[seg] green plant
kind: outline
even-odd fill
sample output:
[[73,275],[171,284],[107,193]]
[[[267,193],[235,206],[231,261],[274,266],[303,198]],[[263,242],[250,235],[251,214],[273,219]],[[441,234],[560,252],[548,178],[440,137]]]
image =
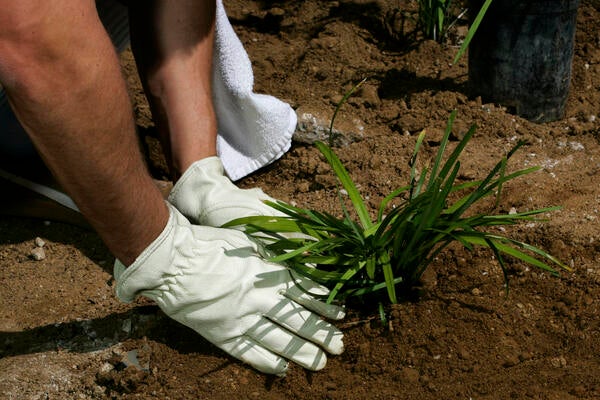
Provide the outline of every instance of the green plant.
[[[281,202],[267,202],[274,208],[284,213],[286,217],[248,217],[232,221],[225,226],[244,226],[247,233],[263,241],[272,261],[285,263],[293,270],[329,287],[331,291],[327,301],[344,300],[352,295],[360,297],[385,290],[389,302],[398,303],[398,289],[407,289],[414,285],[439,253],[453,242],[458,242],[471,251],[476,245],[492,249],[508,283],[508,276],[504,257],[508,255],[554,274],[558,273],[549,263],[568,270],[564,264],[546,252],[526,243],[484,229],[534,220],[537,215],[555,210],[559,207],[551,207],[513,214],[488,215],[479,213],[472,215],[466,213],[473,205],[491,196],[498,200],[504,184],[511,180],[538,170],[536,166],[507,174],[506,163],[524,143],[517,143],[482,180],[463,183],[456,182],[460,167],[459,156],[475,132],[473,126],[443,162],[456,112],[453,112],[431,167],[425,167],[421,173],[417,172],[417,155],[426,135],[423,131],[418,137],[411,160],[410,183],[394,191],[383,199],[373,220],[360,194],[344,166],[329,146],[319,142],[316,145],[332,168],[349,197],[358,221],[353,219],[338,189],[344,217],[339,218],[324,212],[300,208]],[[301,234],[291,238],[282,236],[282,233]],[[394,207],[389,206],[394,199],[401,203]]]
[[449,26],[450,13],[451,0],[418,0],[418,24],[426,37],[440,42],[444,37]]
[[464,41],[463,42],[453,61],[455,63],[459,60],[466,51],[471,41],[482,21],[486,13],[492,2],[492,0],[485,0],[470,26]]
[[[463,7],[457,15],[453,15],[452,0],[417,0],[418,9],[416,20],[418,30],[421,31],[425,38],[441,42],[446,38],[447,34],[466,13],[470,11],[475,11]],[[489,7],[491,6],[492,0],[480,0],[484,2],[473,19],[465,37],[453,61],[454,64],[463,56],[480,25]],[[398,7],[393,9],[391,15],[395,16],[402,11]]]

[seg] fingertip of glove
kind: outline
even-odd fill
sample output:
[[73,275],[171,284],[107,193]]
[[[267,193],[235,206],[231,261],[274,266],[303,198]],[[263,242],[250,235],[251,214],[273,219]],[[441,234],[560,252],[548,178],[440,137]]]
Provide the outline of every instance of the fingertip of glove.
[[325,349],[331,354],[335,355],[339,355],[343,353],[345,348],[343,341],[343,334],[340,330],[332,335],[332,338],[328,342],[324,343]]
[[310,370],[315,371],[319,371],[325,368],[327,364],[327,357],[324,352],[321,351],[319,355],[317,357],[313,362],[314,363],[310,364],[304,365],[304,367]]

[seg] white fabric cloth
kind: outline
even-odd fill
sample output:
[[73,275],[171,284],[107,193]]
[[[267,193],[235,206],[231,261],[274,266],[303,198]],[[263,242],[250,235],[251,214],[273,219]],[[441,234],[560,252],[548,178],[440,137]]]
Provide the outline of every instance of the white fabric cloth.
[[278,159],[290,148],[297,121],[296,113],[289,105],[272,96],[254,93],[253,88],[254,79],[251,62],[241,42],[229,22],[222,0],[217,0],[217,7],[213,86],[215,107],[218,121],[219,131],[217,150],[227,173],[232,180],[237,180]]

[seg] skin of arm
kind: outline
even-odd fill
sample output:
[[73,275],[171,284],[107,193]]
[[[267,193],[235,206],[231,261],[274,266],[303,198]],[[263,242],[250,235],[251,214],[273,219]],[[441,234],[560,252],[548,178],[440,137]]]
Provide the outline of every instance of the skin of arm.
[[164,227],[168,218],[168,211],[161,195],[147,171],[138,146],[131,105],[114,48],[97,15],[94,0],[71,1],[67,0],[0,0],[0,81],[16,115],[47,165],[61,185],[69,194],[115,256],[128,266],[157,237]]

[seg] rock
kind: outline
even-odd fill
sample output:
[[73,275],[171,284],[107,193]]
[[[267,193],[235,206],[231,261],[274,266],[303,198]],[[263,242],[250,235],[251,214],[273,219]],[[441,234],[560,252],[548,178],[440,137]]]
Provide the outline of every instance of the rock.
[[126,367],[133,367],[138,370],[145,372],[149,372],[149,365],[146,361],[142,366],[138,358],[138,350],[134,349],[126,352],[121,361]]
[[[309,144],[313,144],[317,141],[328,143],[330,135],[330,119],[314,111],[300,108],[297,111],[298,120],[295,132],[293,136],[293,140],[300,143]],[[347,146],[348,144],[362,140],[364,127],[359,121],[354,121],[350,123],[340,120],[336,120],[335,126],[341,126],[341,128],[333,128],[331,133],[333,137],[333,145],[339,147]]]
[[36,261],[40,261],[44,259],[46,257],[44,249],[41,247],[36,247],[32,249],[29,256]]
[[132,329],[132,322],[130,318],[126,319],[122,322],[121,330],[127,334],[130,334]]
[[567,361],[565,357],[561,355],[561,356],[551,358],[550,361],[550,362],[553,367],[558,368],[566,367],[567,363]]
[[283,8],[276,7],[274,7],[270,9],[268,13],[274,16],[281,17],[285,15],[285,10],[281,9]]
[[518,364],[519,364],[520,360],[517,354],[506,354],[504,358],[502,365],[503,367],[508,368],[512,367]]
[[38,247],[44,247],[45,243],[45,242],[42,238],[38,237],[36,237],[34,241],[35,245]]
[[106,374],[113,370],[114,368],[114,366],[108,362],[104,362],[100,367],[98,371],[98,373],[102,374]]

